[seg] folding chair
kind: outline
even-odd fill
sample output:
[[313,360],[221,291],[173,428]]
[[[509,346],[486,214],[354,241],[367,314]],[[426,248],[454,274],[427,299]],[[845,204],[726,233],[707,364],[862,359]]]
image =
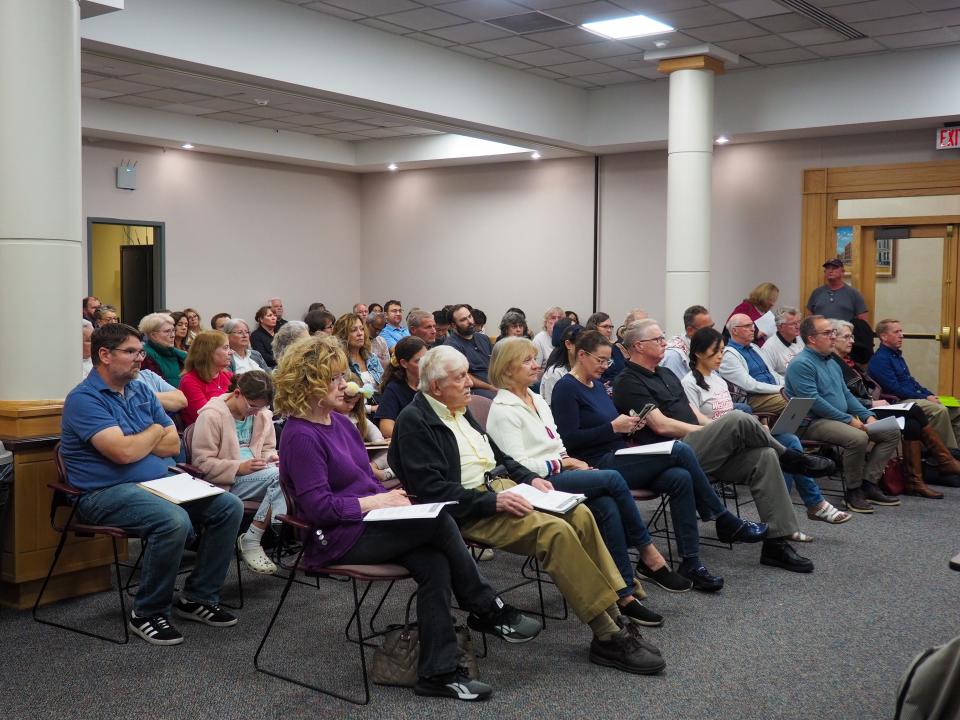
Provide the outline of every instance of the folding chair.
[[[283,524],[291,529],[301,543],[299,552],[286,580],[277,605],[254,656],[254,666],[257,671],[320,693],[358,705],[367,705],[370,700],[370,686],[365,651],[367,647],[374,647],[370,640],[384,633],[372,631],[373,619],[380,610],[388,592],[395,582],[411,577],[406,569],[394,564],[356,565],[332,565],[305,573],[315,579],[318,587],[320,579],[327,578],[350,582],[353,598],[353,609],[345,629],[347,639],[357,645],[363,685],[363,698],[353,697],[291,676],[264,666],[260,661],[260,656],[292,587],[301,562],[309,534],[319,531],[298,515],[293,495],[281,484],[287,503],[288,513],[277,517]],[[364,636],[361,609],[374,582],[387,582],[389,585],[370,620],[371,633]],[[361,594],[358,588],[358,581],[368,583]],[[355,625],[357,635],[356,640],[350,636],[350,629]]]

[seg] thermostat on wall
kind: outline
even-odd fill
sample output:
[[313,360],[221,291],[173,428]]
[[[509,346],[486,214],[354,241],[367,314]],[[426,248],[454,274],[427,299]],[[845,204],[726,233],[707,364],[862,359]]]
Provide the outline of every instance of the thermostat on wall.
[[136,167],[137,163],[124,160],[120,164],[116,169],[116,187],[119,189],[132,190],[136,190]]

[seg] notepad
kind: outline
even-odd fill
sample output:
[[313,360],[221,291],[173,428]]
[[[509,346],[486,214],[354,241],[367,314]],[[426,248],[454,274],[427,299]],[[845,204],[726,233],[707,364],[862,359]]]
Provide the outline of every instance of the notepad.
[[663,455],[670,454],[673,450],[675,440],[671,440],[662,442],[628,447],[616,451],[615,455]]
[[545,492],[526,484],[518,484],[501,492],[508,493],[513,493],[525,498],[535,509],[558,514],[565,514],[586,500],[586,495],[570,493],[556,490]]
[[397,520],[426,519],[436,518],[445,506],[458,503],[455,500],[446,502],[428,503],[375,509],[368,512],[363,516],[363,521],[367,522]]
[[892,416],[887,417],[865,425],[866,432],[871,438],[880,433],[892,430],[901,430],[902,426],[898,420],[903,421],[903,418],[899,418]]
[[915,403],[912,400],[895,404],[890,404],[883,406],[879,406],[872,409],[876,410],[899,411],[909,411]]
[[180,473],[175,475],[139,483],[145,490],[176,504],[181,504],[208,497],[214,496],[226,491],[210,483],[196,478],[186,473]]
[[960,400],[953,396],[938,396],[938,398],[944,407],[960,407]]

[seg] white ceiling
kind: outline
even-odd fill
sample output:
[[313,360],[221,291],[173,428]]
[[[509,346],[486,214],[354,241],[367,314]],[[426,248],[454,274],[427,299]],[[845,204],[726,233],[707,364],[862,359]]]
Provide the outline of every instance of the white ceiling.
[[[662,78],[654,63],[643,60],[643,51],[655,49],[655,42],[667,42],[669,48],[711,43],[742,56],[738,69],[821,61],[846,56],[899,51],[960,42],[960,0],[812,0],[808,2],[866,36],[852,40],[791,10],[778,0],[281,0],[288,3],[527,72],[581,88],[648,82]],[[584,22],[620,17],[641,12],[677,28],[674,33],[621,41],[608,40],[576,27]],[[499,28],[487,21],[537,11],[570,24],[563,29],[519,34]]]

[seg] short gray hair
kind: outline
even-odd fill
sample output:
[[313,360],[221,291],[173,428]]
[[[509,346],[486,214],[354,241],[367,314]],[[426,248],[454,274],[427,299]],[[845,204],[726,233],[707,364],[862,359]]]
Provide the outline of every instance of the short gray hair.
[[166,313],[152,313],[143,317],[140,322],[138,328],[141,334],[148,335],[159,330],[167,323],[175,325],[174,321],[171,315]]
[[801,314],[797,308],[789,306],[782,306],[775,312],[775,324],[779,326],[784,324],[789,321],[787,320],[788,316],[792,316],[799,317]]
[[277,330],[272,341],[271,348],[274,355],[275,362],[279,362],[281,357],[287,348],[297,340],[306,335],[309,335],[309,330],[305,322],[299,321],[289,321]]
[[831,319],[831,323],[834,330],[838,332],[842,329],[849,329],[852,333],[855,326],[850,322],[845,320],[835,319]]
[[422,392],[428,393],[432,382],[440,382],[448,377],[455,370],[470,367],[467,358],[459,351],[449,345],[440,345],[427,351],[419,362],[419,382],[418,389]]
[[412,331],[420,326],[422,322],[428,318],[433,318],[433,313],[417,308],[413,308],[407,315],[406,321],[409,329]]
[[658,320],[651,318],[640,319],[629,324],[624,332],[623,339],[624,346],[628,348],[639,340],[646,339],[642,337],[649,328],[655,326],[659,326]]
[[228,335],[242,323],[249,332],[250,324],[242,318],[230,318],[223,324],[222,331]]

